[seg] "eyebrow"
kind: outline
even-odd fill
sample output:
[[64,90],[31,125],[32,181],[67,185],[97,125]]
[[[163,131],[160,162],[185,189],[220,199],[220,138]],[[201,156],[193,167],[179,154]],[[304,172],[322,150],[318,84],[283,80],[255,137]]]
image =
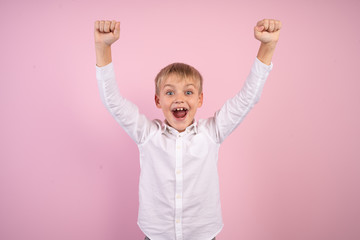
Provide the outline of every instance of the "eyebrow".
[[[166,84],[165,83],[164,88],[167,87],[174,87],[174,85],[170,84]],[[195,87],[195,85],[193,84],[188,84],[184,86],[186,87],[191,86]]]

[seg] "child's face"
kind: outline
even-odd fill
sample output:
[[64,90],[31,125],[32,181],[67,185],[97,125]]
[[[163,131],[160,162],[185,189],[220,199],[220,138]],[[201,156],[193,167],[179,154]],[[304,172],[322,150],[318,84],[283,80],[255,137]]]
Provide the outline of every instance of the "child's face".
[[198,107],[201,107],[203,100],[203,93],[199,93],[199,82],[192,79],[186,78],[185,79],[175,75],[170,75],[167,79],[162,81],[161,86],[160,84],[159,94],[155,96],[155,101],[157,107],[162,109],[164,115],[169,125],[176,129],[177,131],[181,132],[185,130],[188,126],[192,124]]

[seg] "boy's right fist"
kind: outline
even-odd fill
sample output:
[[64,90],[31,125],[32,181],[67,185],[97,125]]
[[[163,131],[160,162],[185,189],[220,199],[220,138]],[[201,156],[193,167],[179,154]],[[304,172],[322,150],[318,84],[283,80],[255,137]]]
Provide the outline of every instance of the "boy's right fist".
[[120,35],[120,22],[116,22],[115,20],[111,21],[103,20],[99,21],[99,20],[95,22],[94,37],[95,35],[95,44],[98,45],[105,45],[109,46],[119,39]]

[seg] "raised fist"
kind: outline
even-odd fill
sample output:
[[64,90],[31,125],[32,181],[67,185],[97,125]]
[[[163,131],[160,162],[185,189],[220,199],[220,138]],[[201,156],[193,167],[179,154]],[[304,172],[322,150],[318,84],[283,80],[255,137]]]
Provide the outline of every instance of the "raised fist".
[[99,21],[99,20],[95,22],[94,27],[95,45],[100,45],[104,44],[108,46],[109,46],[119,39],[120,35],[120,22],[116,22],[115,20],[111,21],[103,20]]
[[254,28],[254,34],[255,38],[263,43],[275,43],[278,41],[280,32],[282,25],[281,21],[276,20],[272,19],[264,19],[260,21],[259,21],[255,27]]

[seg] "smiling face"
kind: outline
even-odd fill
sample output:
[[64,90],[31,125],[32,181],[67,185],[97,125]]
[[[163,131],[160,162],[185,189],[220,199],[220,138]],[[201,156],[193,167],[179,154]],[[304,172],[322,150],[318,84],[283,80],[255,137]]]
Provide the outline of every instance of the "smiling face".
[[165,79],[161,83],[159,87],[159,92],[155,96],[155,102],[157,107],[162,109],[164,115],[166,119],[168,124],[175,129],[180,132],[184,131],[188,126],[192,124],[196,113],[197,109],[202,106],[203,98],[203,92],[199,93],[200,87],[199,81],[196,81],[191,78],[184,78],[179,76],[175,74],[171,74]]

